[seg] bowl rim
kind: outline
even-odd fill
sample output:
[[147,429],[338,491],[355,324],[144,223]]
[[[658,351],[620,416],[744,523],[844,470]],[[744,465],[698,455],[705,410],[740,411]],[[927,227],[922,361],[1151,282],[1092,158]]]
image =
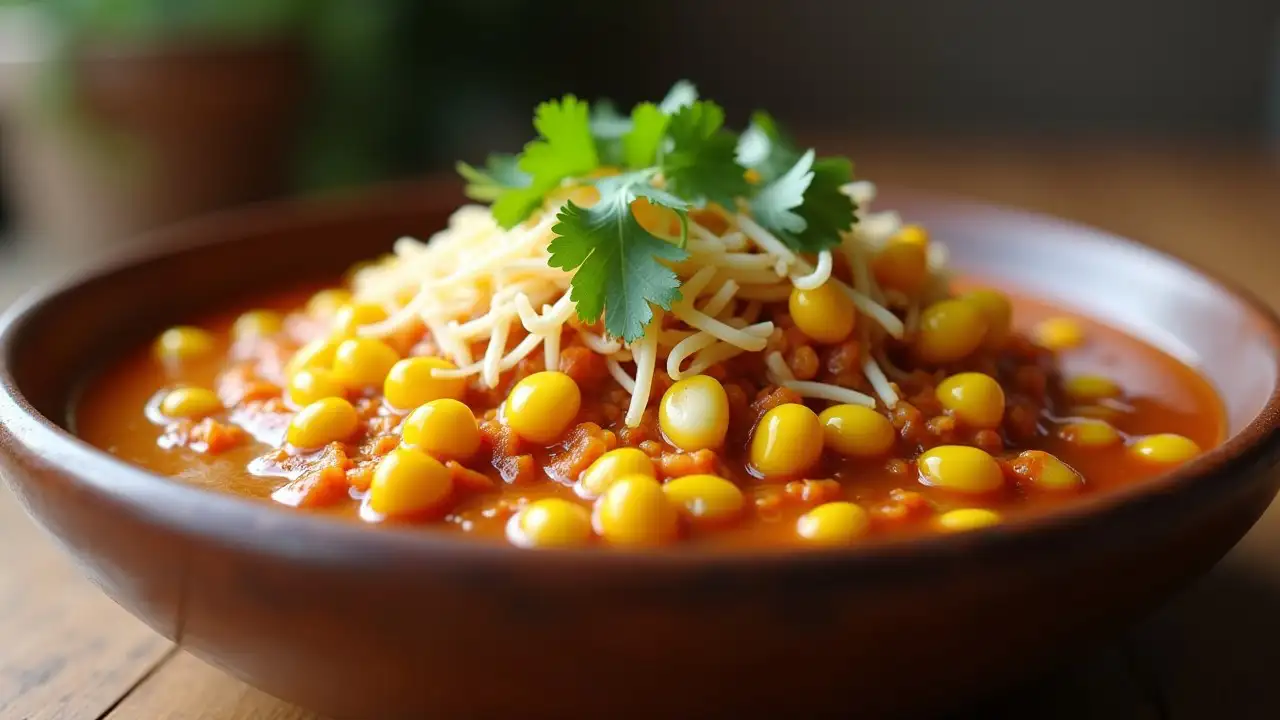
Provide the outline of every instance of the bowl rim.
[[[1194,501],[1207,492],[1225,494],[1260,480],[1240,471],[1259,462],[1274,462],[1280,449],[1280,317],[1269,305],[1238,284],[1181,257],[1088,225],[995,203],[893,186],[882,191],[948,212],[979,213],[1079,234],[1140,251],[1179,266],[1205,279],[1260,322],[1273,353],[1277,381],[1261,411],[1246,426],[1194,460],[1174,470],[1088,498],[1046,514],[964,533],[881,538],[837,548],[720,549],[701,547],[551,549],[532,552],[503,543],[478,541],[456,533],[435,533],[407,527],[375,527],[186,484],[130,464],[83,441],[30,406],[10,371],[8,360],[19,348],[20,335],[45,306],[93,281],[103,281],[133,266],[216,245],[231,237],[268,233],[274,228],[305,226],[398,207],[434,193],[457,197],[457,181],[438,177],[322,196],[264,202],[226,210],[149,232],[88,266],[36,286],[0,314],[0,450],[34,455],[82,489],[109,498],[154,524],[230,547],[285,559],[362,564],[453,558],[468,564],[519,561],[541,567],[565,566],[596,572],[606,568],[647,569],[720,567],[740,570],[779,566],[892,566],[930,561],[940,567],[983,553],[1024,552],[1096,531],[1126,527],[1122,520],[1164,506]],[[6,448],[5,434],[17,450]]]

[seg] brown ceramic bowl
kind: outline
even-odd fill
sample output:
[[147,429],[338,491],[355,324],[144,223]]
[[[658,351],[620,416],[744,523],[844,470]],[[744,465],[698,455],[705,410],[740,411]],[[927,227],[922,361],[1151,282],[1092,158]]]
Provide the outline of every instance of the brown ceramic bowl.
[[903,714],[948,707],[1009,680],[1068,649],[1113,633],[1213,564],[1249,529],[1275,495],[1280,327],[1273,315],[1254,300],[1178,261],[1100,232],[1028,214],[890,192],[884,202],[925,223],[950,246],[957,267],[1015,284],[1129,330],[1195,363],[1223,394],[1231,440],[1174,473],[1042,520],[966,534],[817,552],[727,555],[677,549],[647,553],[587,551],[530,552],[423,532],[361,527],[182,485],[119,462],[68,433],[67,409],[85,375],[120,349],[147,339],[163,326],[277,278],[330,277],[406,233],[423,236],[442,225],[458,198],[452,186],[428,184],[384,189],[363,197],[260,207],[187,225],[157,239],[162,246],[27,299],[7,314],[0,336],[0,468],[31,514],[73,552],[92,579],[120,604],[187,649],[272,694],[341,717],[611,717],[736,716],[764,710],[798,716]]

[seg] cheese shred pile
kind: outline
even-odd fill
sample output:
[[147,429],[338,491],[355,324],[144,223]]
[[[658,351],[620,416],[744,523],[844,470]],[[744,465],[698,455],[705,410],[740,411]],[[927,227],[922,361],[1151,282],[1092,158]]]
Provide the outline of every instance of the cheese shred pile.
[[[907,298],[882,291],[875,283],[867,261],[903,227],[897,212],[866,212],[876,192],[871,182],[857,181],[842,188],[859,206],[859,220],[836,247],[806,260],[746,215],[711,206],[727,229],[720,235],[690,220],[687,260],[672,266],[681,280],[681,299],[665,312],[658,307],[642,338],[626,344],[573,321],[577,312],[569,291],[572,274],[547,264],[558,206],[553,201],[530,220],[508,231],[498,226],[487,206],[465,205],[452,214],[448,227],[424,242],[402,237],[385,259],[357,270],[351,279],[356,300],[381,304],[390,312],[387,320],[358,329],[361,336],[384,337],[411,323],[422,322],[440,352],[457,366],[433,371],[439,377],[478,377],[482,386],[496,388],[502,375],[539,350],[547,368],[558,368],[564,333],[574,332],[582,345],[604,357],[610,376],[632,396],[624,423],[637,426],[649,404],[655,372],[665,372],[674,382],[744,353],[764,353],[776,328],[767,318],[771,307],[786,303],[794,287],[807,291],[834,282],[867,321],[858,323],[863,373],[875,396],[833,384],[797,380],[778,351],[764,357],[770,381],[806,397],[875,407],[878,402],[891,409],[898,401],[898,391],[887,374],[896,372],[875,350],[885,336],[902,340],[909,332],[922,302],[947,292],[946,251],[936,243],[929,244],[929,281],[919,297]],[[833,276],[837,252],[853,271],[849,284]]]

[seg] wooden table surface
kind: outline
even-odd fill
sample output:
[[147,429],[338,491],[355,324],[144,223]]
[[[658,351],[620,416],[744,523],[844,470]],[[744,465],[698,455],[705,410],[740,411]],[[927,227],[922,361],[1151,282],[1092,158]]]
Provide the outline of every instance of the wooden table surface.
[[[1277,307],[1280,303],[1280,156],[1171,143],[1141,147],[1132,143],[952,142],[866,141],[851,147],[861,174],[879,182],[956,193],[1080,220],[1164,248],[1239,281]],[[88,583],[50,538],[28,521],[4,487],[0,487],[0,719],[312,718],[316,716],[258,692],[187,655],[121,610]],[[1280,667],[1280,504],[1208,576],[1110,644],[1043,672],[1011,693],[956,712],[959,717],[1280,718],[1280,684],[1273,676]],[[0,307],[42,269],[16,258],[0,249]]]

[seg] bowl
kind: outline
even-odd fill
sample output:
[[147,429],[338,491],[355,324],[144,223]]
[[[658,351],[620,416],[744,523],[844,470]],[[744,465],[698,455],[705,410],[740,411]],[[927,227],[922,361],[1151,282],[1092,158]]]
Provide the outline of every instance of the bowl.
[[261,206],[194,222],[162,233],[126,258],[32,295],[7,312],[0,330],[0,469],[30,514],[66,547],[95,582],[118,603],[188,650],[275,696],[339,717],[704,717],[755,713],[904,715],[946,708],[992,690],[1062,654],[1117,632],[1216,562],[1258,519],[1276,492],[1280,324],[1270,310],[1237,289],[1166,255],[1098,231],[1029,214],[907,192],[885,191],[882,203],[926,224],[949,245],[956,268],[1019,287],[1127,330],[1194,364],[1222,394],[1231,435],[1226,443],[1170,474],[1083,502],[1053,516],[956,536],[886,541],[848,549],[722,554],[707,550],[533,552],[429,532],[363,527],[184,485],[126,464],[76,439],[66,411],[89,372],[163,327],[244,292],[289,280],[332,277],[354,262],[386,250],[399,235],[428,236],[460,200],[456,185],[441,181],[386,187],[364,195]]

